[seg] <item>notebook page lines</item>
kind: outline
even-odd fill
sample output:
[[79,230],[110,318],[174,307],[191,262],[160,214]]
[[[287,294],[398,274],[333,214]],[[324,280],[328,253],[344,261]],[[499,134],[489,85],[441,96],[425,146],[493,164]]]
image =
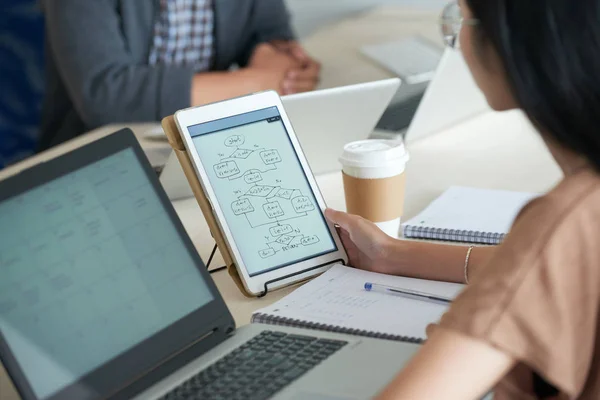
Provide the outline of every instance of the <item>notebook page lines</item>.
[[453,297],[461,290],[461,285],[446,284],[437,282],[426,282],[419,284],[418,280],[413,280],[387,276],[335,265],[331,270],[315,280],[300,288],[287,297],[260,312],[298,320],[344,328],[419,338],[425,338],[425,328],[429,323],[437,321],[446,310],[445,306],[384,294],[365,291],[363,287],[366,281],[394,285],[400,285],[414,290],[431,291]]

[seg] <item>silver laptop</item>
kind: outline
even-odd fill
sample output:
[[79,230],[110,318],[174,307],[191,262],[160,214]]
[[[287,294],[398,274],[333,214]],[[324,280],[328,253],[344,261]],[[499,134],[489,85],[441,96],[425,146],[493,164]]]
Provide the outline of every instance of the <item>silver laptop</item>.
[[[400,85],[400,79],[395,78],[384,80],[315,91],[282,97],[282,101],[312,170],[316,175],[341,169],[338,158],[344,145],[350,142],[365,139],[372,133],[373,129]],[[160,175],[160,180],[172,200],[192,197],[193,194],[175,154],[171,154]]]
[[126,129],[0,182],[0,357],[23,400],[95,399],[368,399],[383,388],[418,349],[418,345],[330,333],[253,324],[236,329],[234,320],[131,131]]
[[437,70],[434,78],[428,87],[417,111],[406,133],[406,141],[410,143],[453,126],[475,116],[491,110],[483,94],[475,82],[466,64],[461,52],[454,49],[447,48]]
[[387,138],[396,138],[400,135],[404,135],[405,140],[408,144],[449,128],[466,120],[490,110],[485,97],[477,86],[460,52],[453,49],[446,49],[443,55],[432,81],[427,85],[403,85],[403,89],[423,90],[423,94],[411,96],[399,102],[394,101],[385,113],[378,125],[377,136]]

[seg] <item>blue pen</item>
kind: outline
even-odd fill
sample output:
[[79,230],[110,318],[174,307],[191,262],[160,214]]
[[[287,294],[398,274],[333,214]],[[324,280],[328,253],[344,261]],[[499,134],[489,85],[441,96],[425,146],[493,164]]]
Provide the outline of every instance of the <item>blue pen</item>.
[[409,289],[399,288],[368,282],[364,283],[364,289],[367,291],[379,292],[380,293],[396,295],[418,300],[431,302],[438,304],[447,305],[451,303],[452,299],[417,291]]

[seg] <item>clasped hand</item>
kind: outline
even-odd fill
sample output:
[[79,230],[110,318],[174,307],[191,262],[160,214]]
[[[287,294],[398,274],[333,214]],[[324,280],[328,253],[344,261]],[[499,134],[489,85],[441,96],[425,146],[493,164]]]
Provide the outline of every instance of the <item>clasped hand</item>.
[[318,83],[321,68],[320,64],[309,56],[299,43],[292,41],[274,41],[272,42],[259,44],[255,49],[249,63],[248,67],[255,70],[264,89],[270,89],[275,90],[282,95],[292,94],[314,90]]

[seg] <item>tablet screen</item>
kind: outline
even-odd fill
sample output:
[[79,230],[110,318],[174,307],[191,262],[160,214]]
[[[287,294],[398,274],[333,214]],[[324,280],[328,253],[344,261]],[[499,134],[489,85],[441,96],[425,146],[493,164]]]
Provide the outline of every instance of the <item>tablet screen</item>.
[[277,107],[268,108],[188,127],[195,146],[249,275],[254,276],[338,250],[291,142]]

